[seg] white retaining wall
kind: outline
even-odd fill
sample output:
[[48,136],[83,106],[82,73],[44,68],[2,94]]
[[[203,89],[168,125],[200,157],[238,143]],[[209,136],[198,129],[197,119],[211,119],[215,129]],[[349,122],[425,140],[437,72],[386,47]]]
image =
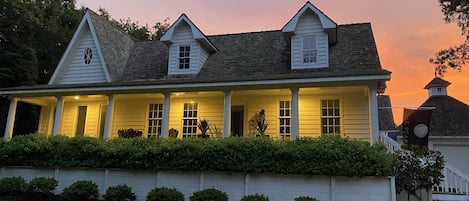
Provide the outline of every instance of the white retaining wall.
[[252,174],[221,172],[194,172],[172,171],[140,171],[120,169],[46,169],[26,167],[1,167],[0,172],[0,178],[16,176],[22,176],[28,181],[36,177],[52,177],[58,180],[59,185],[55,193],[60,193],[63,189],[76,181],[83,180],[91,180],[99,186],[100,193],[104,194],[107,188],[112,185],[125,184],[131,186],[139,201],[144,201],[147,193],[156,187],[173,187],[184,193],[186,200],[196,191],[207,188],[216,188],[227,193],[230,201],[238,201],[245,195],[258,193],[267,195],[271,201],[293,201],[296,196],[311,196],[323,201],[396,201],[394,179],[393,177],[365,177],[359,178],[353,177],[340,177],[293,175],[259,174]]

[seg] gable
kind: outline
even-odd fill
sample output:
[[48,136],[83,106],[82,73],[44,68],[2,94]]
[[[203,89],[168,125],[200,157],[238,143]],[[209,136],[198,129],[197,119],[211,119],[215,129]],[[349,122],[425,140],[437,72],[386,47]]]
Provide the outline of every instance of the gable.
[[[82,31],[76,45],[70,53],[70,57],[62,70],[61,75],[55,84],[67,84],[90,83],[98,83],[107,82],[104,70],[103,65],[102,59],[99,54],[95,43],[94,42],[89,28],[82,29]],[[91,50],[91,55],[85,55],[87,50]]]
[[160,40],[169,45],[168,71],[168,75],[195,75],[199,72],[210,54],[216,51],[215,47],[195,25],[191,22],[187,16],[183,14],[170,28],[168,31]]
[[64,54],[53,75],[48,84],[75,84],[98,83],[110,82],[110,78],[96,35],[93,28],[89,11],[87,11]]
[[327,16],[310,2],[308,1],[290,20],[282,29],[282,32],[286,34],[287,38],[289,38],[293,33],[294,35],[295,30],[300,19],[304,13],[309,12],[313,13],[318,17],[318,21],[321,25],[321,26],[327,34],[328,36],[328,41],[332,44],[337,42],[337,24],[331,19]]
[[[291,62],[291,68],[294,69],[317,68],[329,67],[328,48],[328,37],[323,28],[318,15],[311,11],[306,11],[299,17],[298,22],[294,30],[294,34],[291,39],[291,49],[292,53]],[[312,63],[305,63],[304,60],[303,49],[304,51],[304,42],[305,38],[313,38],[316,50],[316,61]]]

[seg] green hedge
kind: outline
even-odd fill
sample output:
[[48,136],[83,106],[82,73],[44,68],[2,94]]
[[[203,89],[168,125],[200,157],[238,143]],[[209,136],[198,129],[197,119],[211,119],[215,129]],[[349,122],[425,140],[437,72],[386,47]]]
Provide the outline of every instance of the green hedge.
[[34,134],[16,137],[7,142],[0,142],[0,166],[30,166],[56,168],[61,167],[122,168],[135,169],[172,170],[199,171],[223,171],[261,173],[299,174],[312,175],[353,176],[387,176],[392,175],[392,169],[398,163],[395,156],[386,152],[385,146],[380,145],[370,145],[366,142],[337,137],[324,137],[312,139],[305,139],[289,142],[272,141],[268,138],[256,137],[233,137],[221,140],[190,138],[180,140],[176,139],[151,138],[115,139],[107,141],[89,137],[80,136],[72,138],[61,136],[48,137],[43,135]]

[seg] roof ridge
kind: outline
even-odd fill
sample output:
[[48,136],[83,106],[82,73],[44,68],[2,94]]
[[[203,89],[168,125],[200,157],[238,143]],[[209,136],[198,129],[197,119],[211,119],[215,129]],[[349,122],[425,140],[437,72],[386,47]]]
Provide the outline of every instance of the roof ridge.
[[90,12],[90,14],[94,15],[94,19],[101,21],[101,22],[109,24],[112,27],[116,30],[126,35],[134,41],[139,41],[127,33],[122,29],[115,24],[110,21],[110,20],[105,18],[102,16],[98,14],[94,11],[92,9],[86,8],[86,10]]
[[224,36],[236,35],[251,34],[265,33],[272,32],[281,32],[281,30],[266,30],[264,31],[257,31],[247,32],[231,33],[217,34],[211,35],[207,35],[207,37]]
[[360,25],[364,25],[371,24],[371,22],[359,22],[355,23],[350,23],[344,24],[340,24],[337,26],[351,26]]

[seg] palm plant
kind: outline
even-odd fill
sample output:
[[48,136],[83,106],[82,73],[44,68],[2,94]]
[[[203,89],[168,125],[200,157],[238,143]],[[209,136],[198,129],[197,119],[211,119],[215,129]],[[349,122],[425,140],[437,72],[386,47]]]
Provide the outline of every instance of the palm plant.
[[258,132],[259,135],[264,136],[268,126],[268,122],[265,118],[265,110],[263,109],[261,109],[258,115],[254,120],[253,125],[254,129]]
[[208,137],[207,132],[210,128],[210,124],[209,124],[208,120],[204,119],[198,121],[197,126],[201,132],[201,136],[204,137]]

